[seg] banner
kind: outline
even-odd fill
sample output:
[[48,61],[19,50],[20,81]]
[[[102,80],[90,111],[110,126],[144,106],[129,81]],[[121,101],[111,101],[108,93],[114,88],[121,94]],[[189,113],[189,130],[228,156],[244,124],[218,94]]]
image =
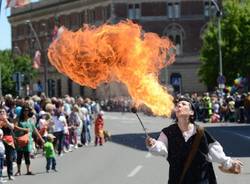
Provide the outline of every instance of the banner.
[[35,55],[33,59],[33,63],[32,67],[35,69],[39,69],[41,64],[41,53],[38,49],[35,53]]

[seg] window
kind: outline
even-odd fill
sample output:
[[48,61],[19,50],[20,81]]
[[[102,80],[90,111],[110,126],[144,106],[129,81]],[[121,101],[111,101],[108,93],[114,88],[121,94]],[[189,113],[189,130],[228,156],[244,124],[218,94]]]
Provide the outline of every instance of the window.
[[175,45],[176,49],[176,54],[177,56],[182,54],[182,47],[181,36],[179,32],[173,32],[171,36],[172,39],[171,39]]
[[70,19],[69,15],[65,15],[64,18],[64,24],[66,27],[70,27]]
[[85,94],[84,86],[80,86],[80,96],[84,96]]
[[107,14],[106,19],[109,19],[111,16],[111,9],[110,5],[106,7],[106,10]]
[[96,99],[96,89],[92,89],[92,98]]
[[139,19],[140,17],[141,12],[140,11],[140,5],[138,4],[128,4],[128,18],[131,19]]
[[94,10],[87,10],[87,23],[89,23],[90,24],[95,22],[95,15]]
[[176,3],[168,3],[167,6],[167,10],[168,18],[179,18],[180,16],[180,3],[178,2],[174,2]]
[[204,16],[208,17],[209,15],[209,5],[210,3],[209,2],[205,2],[204,5]]
[[106,7],[103,7],[102,12],[102,16],[104,21],[108,19],[107,12],[108,14],[107,9]]
[[80,15],[78,13],[74,13],[74,14],[69,15],[70,19],[70,27],[71,29],[75,29],[79,27],[80,23]]
[[58,78],[57,83],[57,97],[61,97],[62,95],[62,84],[60,83],[62,83],[60,78],[59,80]]
[[56,87],[56,81],[52,79],[48,79],[48,96],[51,97],[55,96],[57,94],[55,93]]
[[168,8],[167,6],[168,14],[168,18],[173,18],[173,7],[172,3],[168,3]]
[[174,7],[173,5],[174,11],[174,18],[179,18],[180,16],[180,4],[178,3],[174,3]]
[[135,4],[135,19],[138,19],[140,16],[140,8],[139,4]]
[[175,93],[181,93],[182,85],[182,79],[181,74],[177,73],[172,73],[170,77],[170,83],[173,87]]
[[183,45],[184,35],[184,31],[182,27],[180,25],[176,24],[170,24],[166,29],[165,27],[164,31],[163,35],[167,36],[175,45],[176,49],[176,55],[179,56],[177,55],[182,55],[183,51]]
[[215,16],[217,11],[216,8],[216,7],[212,1],[211,0],[209,1],[205,1],[204,4],[204,16],[208,17],[211,16]]
[[176,55],[180,55],[182,53],[181,48],[181,38],[180,34],[176,34],[175,37],[174,42],[176,46]]
[[71,96],[72,96],[73,92],[73,85],[72,80],[68,78],[68,82],[67,80],[68,86],[68,95]]

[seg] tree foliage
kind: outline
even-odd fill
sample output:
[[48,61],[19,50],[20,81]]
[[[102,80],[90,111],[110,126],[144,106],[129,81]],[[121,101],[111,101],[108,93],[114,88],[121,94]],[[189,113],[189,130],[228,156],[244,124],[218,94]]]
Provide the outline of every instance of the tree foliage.
[[[222,36],[221,45],[222,54],[223,74],[226,78],[227,84],[232,85],[233,80],[237,77],[237,73],[244,77],[249,76],[250,66],[250,5],[249,1],[242,3],[236,3],[236,1],[226,1],[223,7],[223,16],[221,20],[221,32]],[[217,85],[217,78],[219,74],[219,61],[218,40],[218,36],[217,17],[214,17],[209,23],[207,28],[203,35],[203,44],[200,55],[202,64],[199,70],[199,75],[201,80],[210,88],[211,88]]]
[[24,81],[20,84],[24,85],[29,84],[30,81],[37,75],[37,71],[32,68],[32,61],[30,57],[26,55],[13,55],[11,51],[9,50],[3,50],[5,51],[0,51],[0,60],[2,79],[2,88],[3,94],[11,93],[12,94],[16,94],[15,88],[17,83],[13,80],[13,76],[16,72],[20,72],[24,77]]

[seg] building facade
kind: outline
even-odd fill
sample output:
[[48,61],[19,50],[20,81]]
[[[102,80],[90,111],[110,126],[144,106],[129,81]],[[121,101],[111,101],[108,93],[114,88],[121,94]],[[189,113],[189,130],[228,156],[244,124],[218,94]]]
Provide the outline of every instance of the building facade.
[[[40,50],[42,63],[39,72],[39,76],[38,80],[33,82],[33,91],[36,91],[37,81],[40,81],[45,86],[45,80],[47,84],[45,88],[49,96],[61,96],[66,94],[105,98],[105,89],[116,88],[126,95],[126,90],[123,85],[120,89],[121,84],[114,83],[107,86],[102,84],[102,89],[94,90],[78,85],[65,76],[57,72],[49,63],[47,56],[47,50],[51,42],[54,35],[53,31],[56,25],[63,25],[71,30],[78,30],[84,24],[92,24],[97,26],[107,22],[112,23],[116,23],[121,20],[130,19],[141,25],[146,32],[154,32],[161,36],[167,36],[176,44],[176,59],[175,63],[161,71],[159,78],[161,84],[166,86],[171,85],[176,92],[203,92],[207,88],[200,82],[197,74],[200,63],[199,58],[199,53],[202,43],[201,37],[203,32],[210,17],[215,15],[216,11],[215,7],[210,0],[44,0],[40,2],[32,3],[22,8],[12,9],[9,19],[12,30],[12,44],[13,52],[24,53],[34,56],[36,50]],[[110,91],[109,98],[113,95]]]

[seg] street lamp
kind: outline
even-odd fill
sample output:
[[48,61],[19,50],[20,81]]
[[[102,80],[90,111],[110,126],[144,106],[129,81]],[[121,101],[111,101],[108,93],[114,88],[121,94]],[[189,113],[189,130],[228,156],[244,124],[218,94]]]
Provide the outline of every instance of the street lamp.
[[[32,24],[30,20],[26,20],[26,22],[29,26],[34,35],[37,42],[39,48],[41,52],[41,58],[45,58],[43,59],[44,61],[44,66],[43,64],[44,68],[44,90],[46,97],[48,93],[47,86],[47,79],[48,81],[47,77],[48,75],[47,71],[48,73],[47,68],[47,61],[45,57],[43,57],[43,50],[41,44],[41,43],[35,30],[34,29]],[[42,25],[45,26],[44,22]]]
[[216,9],[217,10],[216,15],[218,19],[218,41],[219,57],[219,74],[218,79],[219,83],[221,86],[222,87],[218,86],[221,88],[224,88],[225,79],[223,75],[222,58],[221,41],[221,22],[222,12],[215,0],[211,0],[211,1],[214,5]]

